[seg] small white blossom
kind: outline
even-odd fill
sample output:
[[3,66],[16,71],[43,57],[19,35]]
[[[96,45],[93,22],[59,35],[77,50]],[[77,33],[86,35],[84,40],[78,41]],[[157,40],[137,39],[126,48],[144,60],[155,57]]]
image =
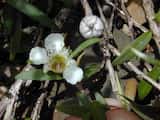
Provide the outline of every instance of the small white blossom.
[[46,49],[39,47],[34,47],[36,48],[32,48],[30,52],[29,57],[30,60],[33,64],[38,65],[47,63],[48,59],[47,53]]
[[100,18],[94,15],[89,15],[91,16],[85,16],[81,21],[79,26],[79,30],[82,36],[85,38],[97,37],[101,35],[103,31],[104,27],[103,23]]
[[76,84],[76,83],[81,81],[83,77],[83,70],[79,67],[77,66],[76,61],[69,56],[69,50],[65,48],[64,43],[64,38],[62,34],[56,33],[52,33],[46,37],[44,42],[45,44],[45,48],[38,47],[32,48],[29,55],[29,59],[32,63],[33,64],[37,65],[44,64],[43,67],[43,71],[46,72],[51,71],[55,73],[62,73],[64,78],[68,83],[72,84]]
[[44,41],[44,45],[47,50],[51,52],[57,52],[61,51],[64,46],[64,38],[62,34],[56,33],[52,33],[50,34],[46,37]]
[[81,81],[83,77],[83,70],[81,68],[71,64],[70,66],[66,67],[66,68],[63,73],[63,78],[69,83],[73,85],[76,84],[76,83]]

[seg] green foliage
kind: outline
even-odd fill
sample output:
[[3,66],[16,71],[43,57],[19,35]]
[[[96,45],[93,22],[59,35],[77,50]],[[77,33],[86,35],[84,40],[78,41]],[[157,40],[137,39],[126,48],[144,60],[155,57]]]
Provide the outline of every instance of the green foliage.
[[155,16],[154,20],[159,23],[160,23],[160,11],[158,11],[155,15]]
[[75,57],[79,55],[79,53],[80,53],[86,48],[101,41],[99,38],[93,38],[86,40],[82,43],[71,53],[71,57]]
[[15,58],[16,54],[17,53],[19,52],[21,47],[20,43],[21,43],[22,34],[20,33],[22,33],[21,30],[22,25],[21,21],[22,23],[20,15],[18,19],[15,23],[16,25],[15,26],[13,34],[11,38],[9,39],[11,39],[10,42],[10,57],[9,57],[12,62]]
[[87,114],[88,112],[87,108],[85,106],[81,106],[77,103],[76,102],[75,104],[73,99],[69,99],[71,100],[67,100],[57,105],[57,107],[56,107],[59,111],[69,114],[81,117],[81,115],[82,117],[84,113]]
[[60,111],[71,115],[77,116],[83,118],[83,120],[91,120],[89,119],[96,120],[105,120],[106,105],[102,104],[101,104],[97,101],[91,101],[86,95],[82,94],[78,94],[77,98],[78,97],[77,102],[75,102],[75,99],[73,99],[67,100],[59,104],[58,104],[56,108]]
[[160,61],[155,59],[156,58],[151,57],[147,55],[142,52],[139,51],[139,50],[132,48],[131,47],[131,51],[137,56],[142,59],[151,64],[158,65],[160,65]]
[[53,24],[51,19],[43,12],[34,6],[30,4],[24,0],[7,0],[6,2],[10,5],[18,10],[28,16],[32,19],[39,22],[41,24],[45,26],[51,28],[49,27],[53,27]]
[[[141,100],[143,100],[150,92],[152,88],[152,85],[151,85],[147,82],[145,80],[141,80],[139,84],[138,85],[138,98]],[[154,80],[158,80],[160,77],[160,66],[154,66],[154,67],[148,74],[148,76],[152,78]]]
[[61,80],[62,78],[60,75],[52,73],[53,72],[45,73],[40,69],[32,69],[28,71],[23,71],[17,75],[16,74],[15,79],[20,80],[18,79],[23,80]]
[[7,10],[4,10],[4,21],[3,26],[4,24],[4,30],[5,28],[7,32],[10,33],[12,32],[13,27],[14,23],[12,13],[13,15],[13,10],[9,9],[5,9]]
[[142,120],[159,120],[160,118],[159,113],[160,115],[160,108],[159,107],[155,107],[144,105],[140,105],[136,103],[128,98],[124,96],[123,95],[124,99],[126,99],[130,104],[130,106],[132,110],[142,118],[144,119]]
[[105,105],[103,105],[96,101],[93,101],[89,106],[90,113],[91,115],[91,119],[94,120],[106,120],[105,114],[106,110],[106,109]]
[[63,2],[64,6],[65,7],[69,7],[69,8],[73,7],[74,1],[75,0],[59,0]]
[[84,94],[80,93],[78,93],[77,96],[78,100],[80,105],[85,105],[83,106],[90,104],[91,101],[89,97]]
[[126,61],[132,59],[135,55],[132,51],[131,53],[131,48],[134,48],[138,50],[142,51],[149,42],[150,41],[152,37],[152,33],[150,32],[146,32],[144,33],[137,38],[129,45],[123,49],[120,56],[119,56],[115,59],[114,60],[112,63],[114,64],[112,65],[116,65],[121,64]]
[[[134,54],[147,62],[151,64],[154,64],[155,65],[153,69],[148,73],[148,76],[152,78],[153,80],[157,81],[160,77],[160,61],[153,58],[133,48],[131,49]],[[147,82],[145,80],[141,80],[138,85],[138,97],[141,101],[142,100],[149,94],[152,89],[152,85],[151,85]]]
[[87,65],[84,70],[84,76],[86,79],[91,77],[93,75],[100,71],[101,67],[99,64],[89,64],[91,65]]
[[95,93],[96,102],[97,101],[100,103],[105,105],[106,103],[105,99],[103,98],[104,97],[99,94],[99,93]]

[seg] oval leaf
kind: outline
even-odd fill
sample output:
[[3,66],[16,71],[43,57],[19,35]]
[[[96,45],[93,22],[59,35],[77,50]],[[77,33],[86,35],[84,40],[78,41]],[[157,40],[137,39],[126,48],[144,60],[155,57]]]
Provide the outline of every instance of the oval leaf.
[[23,80],[61,80],[62,78],[60,75],[49,72],[50,73],[45,73],[40,69],[31,69],[33,70],[25,71],[24,71],[15,76],[15,79],[20,80],[18,79]]
[[149,42],[150,41],[152,37],[152,33],[150,32],[146,32],[144,33],[137,38],[135,38],[137,39],[133,41],[130,45],[123,49],[123,51],[122,51],[120,56],[119,56],[112,62],[114,66],[115,65],[122,64],[124,61],[129,60],[133,58],[135,56],[133,52],[131,52],[131,48],[134,48],[138,50],[142,51]]
[[131,48],[131,51],[138,57],[142,59],[151,64],[158,65],[160,65],[160,61],[155,59],[156,58],[151,57],[147,55],[142,52],[141,52],[138,50],[134,48]]
[[40,10],[27,2],[24,0],[7,0],[6,2],[10,5],[18,10],[28,16],[32,19],[37,21],[43,25],[50,28],[51,27],[53,26],[51,19],[44,13]]
[[60,102],[56,105],[56,109],[67,114],[68,114],[80,117],[86,117],[87,114],[88,118],[87,116],[88,119],[87,120],[89,119],[89,115],[88,117],[89,113],[89,107],[85,105],[84,107],[84,105],[80,105],[77,99],[75,98],[70,98],[72,99],[68,99],[62,102]]
[[[144,80],[140,80],[140,83],[138,85],[138,98],[141,100],[143,100],[150,92],[152,88],[152,85],[151,85],[147,82]],[[148,76],[152,78],[153,80],[157,81],[159,79],[160,75],[160,66],[155,66],[148,74]]]
[[71,54],[71,57],[75,57],[78,56],[79,52],[80,53],[86,48],[101,41],[99,38],[93,38],[89,39],[80,44]]
[[101,68],[100,64],[89,64],[91,65],[87,65],[84,70],[84,75],[86,79],[90,78],[91,76],[95,74],[101,70]]

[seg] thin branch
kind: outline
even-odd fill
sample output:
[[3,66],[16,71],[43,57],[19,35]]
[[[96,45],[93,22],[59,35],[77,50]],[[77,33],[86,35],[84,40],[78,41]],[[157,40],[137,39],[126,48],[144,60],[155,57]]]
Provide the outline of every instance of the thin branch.
[[[43,105],[44,103],[45,98],[46,100],[47,95],[47,91],[43,93],[42,93],[38,99],[34,108],[31,115],[31,119],[34,120],[39,120],[39,117],[41,116],[39,116]],[[48,87],[50,81],[46,81],[43,87],[44,89]]]
[[[112,26],[109,30],[107,27],[109,26],[109,22],[107,21],[106,20],[104,15],[102,11],[102,9],[98,1],[99,0],[96,0],[96,2],[100,15],[100,16],[102,20],[105,25],[105,30],[103,34],[104,38],[102,46],[102,50],[104,55],[105,63],[105,69],[107,69],[109,73],[109,76],[112,87],[112,91],[115,92],[117,92],[118,91],[117,86],[116,78],[115,76],[115,72],[113,67],[111,63],[110,56],[110,52],[108,48],[105,46],[109,44],[108,43],[109,35],[111,34]],[[106,86],[108,82],[107,79],[105,84]],[[110,21],[114,19],[113,18],[112,16]]]
[[[130,68],[132,71],[133,71],[138,75],[142,77],[148,82],[152,85],[159,90],[160,90],[160,85],[159,84],[154,81],[156,80],[154,80],[148,76],[146,75],[133,64],[131,63],[133,62],[127,62],[127,64]],[[115,55],[120,56],[120,52],[114,47],[110,44],[108,45],[110,49]]]
[[[128,21],[127,18],[127,16],[125,13],[126,12],[124,12],[111,2],[107,0],[105,0],[106,4],[107,4],[111,6],[116,9],[119,13],[118,13],[125,21],[126,19],[126,23]],[[147,28],[137,22],[133,17],[129,16],[128,17],[130,17],[130,19],[133,23],[134,26],[138,28],[142,31],[145,32],[149,31]]]
[[[17,106],[16,102],[18,98],[19,91],[21,88],[21,86],[27,81],[21,80],[17,80],[11,87],[9,90],[9,95],[10,93],[11,97],[7,99],[9,101],[6,103],[10,103],[6,106],[6,112],[3,119],[6,120],[13,120],[15,112],[14,112],[16,108],[16,104]],[[27,71],[32,67],[29,65],[25,65],[27,66],[23,69],[26,71]],[[4,99],[6,99],[5,97]],[[5,100],[4,102],[6,102]],[[3,102],[3,99],[2,100]]]
[[130,16],[128,12],[126,7],[125,6],[125,1],[124,0],[120,0],[121,2],[121,7],[125,14],[127,18],[128,23],[130,32],[131,34],[131,38],[134,39],[133,32],[133,21],[132,21]]
[[85,12],[85,16],[93,15],[92,10],[87,0],[80,0],[82,5]]
[[159,30],[158,26],[154,20],[155,13],[154,12],[154,6],[152,0],[143,0],[143,5],[146,15],[147,18],[150,26],[150,30],[151,29],[153,33],[153,37],[158,48],[160,54],[160,28]]

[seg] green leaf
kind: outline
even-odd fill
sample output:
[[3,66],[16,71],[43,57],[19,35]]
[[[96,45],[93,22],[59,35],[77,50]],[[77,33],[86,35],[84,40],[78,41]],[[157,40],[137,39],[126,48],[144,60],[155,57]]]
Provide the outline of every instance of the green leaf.
[[69,8],[73,7],[74,3],[74,1],[72,0],[59,0],[63,2],[64,6],[65,7],[69,7]]
[[[150,92],[152,88],[152,85],[151,85],[147,82],[145,80],[141,80],[139,84],[138,85],[138,98],[141,100],[143,100]],[[153,80],[157,81],[160,77],[160,66],[154,66],[154,67],[148,74],[148,76],[152,78]]]
[[89,64],[91,65],[87,65],[84,70],[84,75],[86,79],[90,78],[91,76],[95,74],[101,70],[101,68],[100,64]]
[[139,51],[139,50],[132,48],[131,47],[131,51],[137,56],[142,59],[151,64],[158,65],[160,65],[160,61],[155,59],[156,58],[151,57],[147,55],[142,52]]
[[94,101],[90,104],[90,108],[91,120],[106,120],[106,115],[105,117],[106,110],[107,110],[105,105],[98,103],[100,102]]
[[14,22],[15,22],[14,19],[13,15],[15,15],[15,11],[12,9],[8,7],[5,9],[4,10],[4,16],[3,16],[4,18],[4,22],[3,26],[4,24],[4,29],[6,29],[7,33],[11,34],[13,30]]
[[87,106],[81,106],[78,101],[77,99],[73,98],[71,99],[69,99],[62,102],[56,105],[57,110],[58,110],[67,114],[73,115],[76,116],[83,117],[83,115],[85,119],[86,118],[85,115],[88,114],[89,114],[89,108],[88,110]]
[[10,5],[18,10],[28,16],[32,19],[39,22],[41,24],[45,26],[51,28],[49,27],[53,27],[52,20],[43,12],[34,6],[30,4],[24,0],[7,0],[6,2]]
[[101,104],[97,101],[91,101],[88,96],[82,93],[81,93],[77,95],[77,98],[71,98],[62,102],[58,104],[57,104],[56,108],[60,111],[71,115],[77,116],[83,118],[83,120],[91,120],[89,119],[96,120],[105,120],[105,113],[107,109],[106,110],[106,105]]
[[17,79],[26,80],[42,80],[40,81],[45,80],[61,80],[62,78],[60,75],[49,72],[50,73],[45,73],[40,69],[32,69],[28,71],[24,71],[15,76],[15,79],[19,80]]
[[71,54],[70,56],[73,57],[79,56],[77,55],[80,53],[86,48],[101,41],[99,38],[92,38],[90,39],[89,39],[80,44]]
[[16,15],[17,19],[18,20],[14,21],[15,26],[14,24],[13,34],[10,39],[11,39],[10,42],[10,56],[9,58],[12,62],[14,60],[16,55],[18,52],[19,50],[20,52],[21,47],[21,43],[22,33],[21,35],[22,22],[20,14],[17,13]]
[[100,103],[105,105],[106,103],[105,98],[102,98],[104,97],[99,94],[99,93],[95,93],[96,102],[97,101]]
[[160,23],[160,11],[158,11],[155,15],[155,16],[154,20],[159,23]]
[[152,37],[152,33],[150,32],[146,32],[144,33],[137,38],[132,43],[122,50],[121,55],[119,56],[115,59],[114,60],[112,63],[114,64],[112,65],[116,65],[121,64],[126,61],[131,59],[135,56],[133,52],[131,52],[131,48],[134,48],[138,50],[142,51],[149,42],[150,41]]
[[84,105],[84,106],[88,105],[91,101],[90,99],[86,94],[82,93],[78,93],[77,95],[78,99],[80,105]]

